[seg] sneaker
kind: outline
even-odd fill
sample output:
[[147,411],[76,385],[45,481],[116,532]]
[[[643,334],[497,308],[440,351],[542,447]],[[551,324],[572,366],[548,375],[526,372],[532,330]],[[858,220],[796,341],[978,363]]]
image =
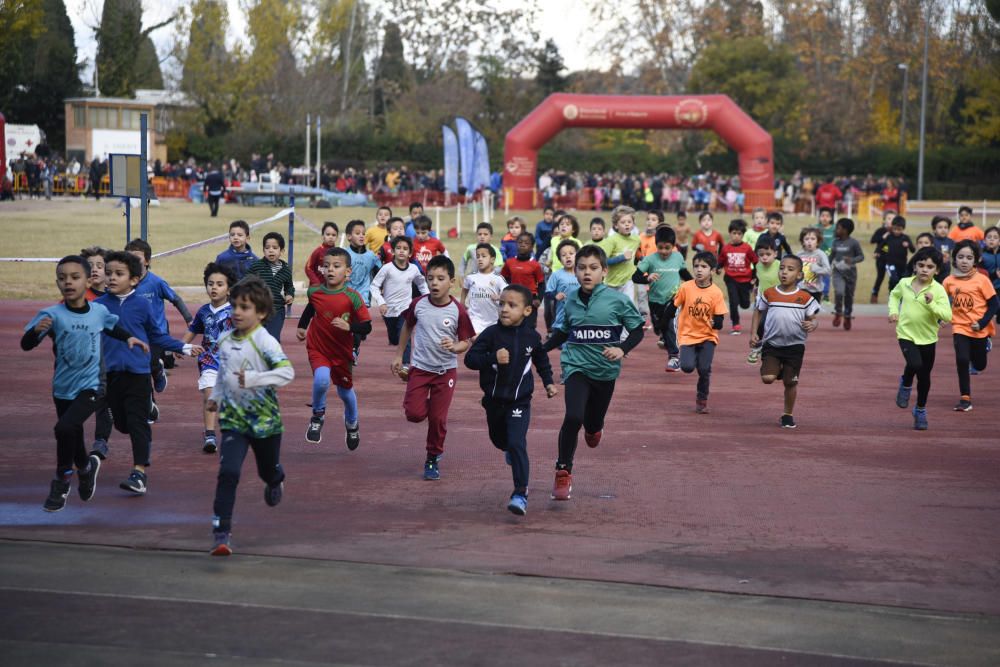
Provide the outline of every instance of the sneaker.
[[212,551],[209,553],[213,556],[230,556],[233,552],[230,545],[231,537],[231,533],[224,531],[216,531],[212,533],[214,539]]
[[914,407],[912,412],[914,419],[914,430],[928,430],[928,426],[927,413],[925,408]]
[[899,385],[897,391],[896,402],[897,408],[906,409],[911,396],[912,388],[904,386],[902,377],[900,377]]
[[359,366],[359,360],[360,352],[359,348],[355,348],[352,352],[352,366]]
[[90,454],[96,456],[103,461],[107,458],[109,448],[107,440],[102,438],[97,438],[92,445]]
[[352,428],[345,424],[346,434],[346,445],[349,451],[353,451],[357,449],[360,444],[360,426],[358,423]]
[[671,357],[668,361],[664,371],[669,372],[679,372],[681,371],[679,358],[675,357]]
[[852,326],[852,321],[853,317],[845,316],[843,323],[843,327],[845,331],[851,330]]
[[792,415],[783,414],[780,420],[780,424],[781,428],[795,429],[797,426]]
[[657,344],[658,348],[662,350],[666,348],[666,346],[665,342],[661,339],[657,341]]
[[527,500],[526,496],[519,494],[513,494],[507,506],[508,511],[516,515],[521,516],[526,515],[527,509]]
[[954,411],[958,411],[967,412],[972,410],[973,406],[969,397],[963,396],[960,400],[954,407]]
[[747,357],[747,363],[752,364],[756,364],[760,359],[762,349],[759,345],[751,348],[750,352]]
[[696,405],[695,412],[698,414],[708,414],[709,410],[707,404],[707,399],[696,399]]
[[127,479],[120,483],[119,487],[124,490],[129,491],[137,495],[144,495],[147,490],[146,482],[148,478],[144,472],[137,470],[133,470]]
[[160,393],[164,392],[168,384],[168,378],[164,369],[163,360],[158,360],[159,371],[153,374],[153,386],[156,393]]
[[306,441],[312,443],[316,444],[320,443],[322,438],[321,433],[324,421],[322,417],[314,416],[310,418],[310,421],[305,436]]
[[843,320],[842,313],[835,313],[832,324],[834,328],[840,327]]
[[407,382],[408,380],[410,369],[409,365],[403,365],[399,371],[398,376],[403,382]]
[[214,434],[209,435],[207,433],[204,438],[203,448],[203,452],[207,454],[212,454],[216,453],[218,448],[216,438]]
[[992,338],[987,336],[986,341],[986,352],[987,354],[991,352],[992,348]]
[[970,363],[969,366],[969,374],[970,376],[974,376],[979,375],[980,371],[977,369]]
[[436,481],[440,479],[440,474],[438,460],[439,462],[439,457],[434,457],[436,458],[426,460],[424,466],[423,475],[423,479],[427,481]]
[[70,482],[56,479],[51,481],[50,493],[43,505],[43,509],[48,512],[56,512],[61,510],[65,507],[70,489]]
[[742,329],[741,325],[737,324],[732,327],[730,334],[733,335],[741,335]]
[[92,454],[89,458],[89,465],[87,471],[78,471],[78,493],[82,501],[89,501],[93,496],[95,492],[98,473],[101,465],[101,459],[96,455]]
[[870,303],[873,304],[877,304],[878,302],[878,298],[877,294],[871,294],[870,299]]
[[155,402],[151,402],[151,405],[149,415],[147,419],[148,424],[152,425],[158,422],[160,414],[158,408],[157,404]]
[[271,507],[277,506],[281,502],[283,495],[283,480],[274,486],[269,484],[265,486],[264,497],[266,504]]
[[588,447],[592,448],[596,448],[600,443],[603,434],[603,430],[593,433],[584,432],[584,439]]
[[551,499],[559,501],[565,501],[571,499],[572,485],[572,476],[570,472],[566,470],[556,470],[554,485],[551,495]]

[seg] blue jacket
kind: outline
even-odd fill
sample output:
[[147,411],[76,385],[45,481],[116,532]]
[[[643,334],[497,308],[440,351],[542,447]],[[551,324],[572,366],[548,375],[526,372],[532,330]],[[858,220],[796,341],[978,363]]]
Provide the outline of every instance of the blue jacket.
[[543,219],[537,223],[535,230],[536,248],[534,257],[537,261],[543,252],[550,247],[552,236],[554,229],[554,222],[547,222]]
[[169,326],[165,313],[164,300],[171,302],[180,313],[186,322],[190,322],[192,318],[182,298],[176,294],[165,280],[152,272],[147,272],[135,288],[136,295],[142,296],[150,303],[156,326],[169,334]]
[[[517,327],[509,327],[498,323],[490,326],[480,333],[472,346],[466,353],[464,358],[466,367],[480,372],[480,386],[486,398],[497,402],[514,403],[530,401],[534,386],[530,365],[534,364],[545,386],[553,383],[552,370],[547,354],[544,350],[540,335],[525,318]],[[497,364],[496,351],[503,348],[510,352],[510,363],[503,365]]]
[[232,246],[217,256],[216,262],[233,270],[238,280],[242,280],[247,273],[250,265],[258,259],[248,244],[244,252],[236,252]]
[[989,273],[989,277],[995,289],[1000,293],[1000,276],[998,276],[998,270],[1000,270],[1000,252],[991,251],[984,248],[982,252],[982,267]]
[[[152,343],[170,351],[181,352],[185,346],[181,341],[171,337],[157,324],[152,308],[147,300],[134,291],[122,301],[118,296],[106,293],[95,301],[104,306],[112,314],[118,316],[120,325],[133,336],[147,343]],[[150,374],[150,355],[137,346],[130,350],[126,342],[114,339],[105,333],[102,337],[102,353],[105,370],[141,374]]]

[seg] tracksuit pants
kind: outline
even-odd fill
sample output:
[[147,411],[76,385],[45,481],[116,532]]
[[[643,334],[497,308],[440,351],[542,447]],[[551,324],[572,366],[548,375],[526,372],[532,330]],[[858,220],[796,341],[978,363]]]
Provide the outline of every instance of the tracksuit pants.
[[716,344],[711,341],[704,341],[695,345],[681,345],[680,350],[680,361],[682,372],[687,373],[698,372],[697,395],[697,400],[707,400],[709,394],[711,370]]
[[[150,375],[116,371],[107,372],[106,404],[111,414],[114,427],[118,431],[129,435],[132,447],[134,465],[150,466],[151,448],[151,428],[148,421],[151,397]],[[100,431],[102,414],[98,413],[98,426]]]
[[740,325],[740,308],[746,309],[750,307],[750,303],[751,283],[738,281],[726,275],[724,281],[727,289],[731,321],[734,326]]
[[220,464],[213,510],[218,521],[217,530],[230,532],[237,488],[240,478],[242,465],[249,449],[254,451],[259,478],[270,486],[275,486],[285,480],[285,474],[279,461],[280,453],[281,435],[278,434],[264,438],[255,438],[243,433],[223,429],[220,450]]
[[848,318],[852,317],[855,291],[857,283],[857,270],[845,273],[834,270],[832,277],[833,287],[835,294],[835,313],[840,314]]
[[62,479],[76,467],[79,471],[88,467],[89,457],[85,446],[83,425],[102,403],[97,392],[93,390],[84,390],[71,400],[53,397],[57,415],[57,421],[54,428],[57,450],[57,459],[56,478]]
[[529,463],[526,436],[530,422],[530,401],[520,401],[511,403],[495,401],[488,397],[483,397],[482,404],[485,409],[490,440],[495,447],[510,454],[512,474],[515,492],[526,496],[529,477]]
[[428,457],[436,457],[443,454],[447,428],[447,418],[454,391],[457,374],[456,368],[449,369],[442,373],[431,372],[416,368],[411,368],[408,378],[403,407],[408,422],[419,423],[427,419],[428,423],[426,446]]

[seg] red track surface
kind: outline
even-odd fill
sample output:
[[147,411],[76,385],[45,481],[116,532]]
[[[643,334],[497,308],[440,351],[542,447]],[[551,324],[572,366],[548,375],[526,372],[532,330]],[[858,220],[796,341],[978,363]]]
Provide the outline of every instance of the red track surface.
[[[280,393],[287,430],[281,453],[288,477],[283,505],[267,509],[251,462],[247,462],[235,512],[234,544],[238,554],[263,554],[629,582],[738,592],[1000,614],[1000,534],[1000,443],[995,426],[1000,367],[973,378],[974,412],[953,413],[957,390],[950,336],[942,335],[929,408],[931,431],[913,432],[911,415],[892,402],[902,361],[890,326],[880,317],[859,318],[850,334],[824,324],[809,340],[800,389],[796,431],[780,431],[781,389],[760,385],[757,368],[745,364],[747,337],[724,336],[714,366],[710,416],[694,415],[694,377],[662,372],[663,356],[648,339],[627,359],[599,449],[579,448],[572,501],[558,504],[548,499],[563,399],[536,398],[529,444],[533,467],[528,517],[518,519],[503,510],[512,485],[501,455],[488,443],[475,375],[462,368],[452,409],[441,482],[421,481],[425,426],[406,423],[401,408],[403,385],[388,373],[390,353],[380,323],[364,347],[356,381],[361,407],[363,444],[357,452],[346,451],[337,419],[329,419],[321,446],[304,443],[311,383],[304,349],[286,327],[285,344],[299,377]],[[46,345],[27,354],[17,347],[22,328],[40,304],[5,302],[0,317],[0,349],[4,380],[0,410],[4,456],[0,462],[0,537],[207,551],[217,459],[201,453],[201,415],[194,363],[182,361],[160,399],[161,423],[154,427],[154,452],[147,497],[131,498],[117,488],[132,462],[127,437],[116,432],[94,501],[83,505],[73,491],[67,509],[52,515],[41,511],[55,459],[50,384],[52,358]]]

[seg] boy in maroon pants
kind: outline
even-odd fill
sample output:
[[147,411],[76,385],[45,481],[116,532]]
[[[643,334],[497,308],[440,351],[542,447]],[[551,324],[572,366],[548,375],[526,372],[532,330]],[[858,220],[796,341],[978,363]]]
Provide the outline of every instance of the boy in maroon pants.
[[[472,323],[464,307],[449,294],[455,275],[454,263],[446,256],[439,255],[428,260],[425,277],[430,293],[416,298],[403,314],[404,324],[397,349],[404,350],[412,335],[412,352],[404,404],[404,410],[407,420],[416,423],[428,420],[427,453],[423,475],[425,480],[440,480],[439,461],[444,449],[447,416],[454,391],[457,374],[457,355],[466,352],[475,333]],[[392,362],[392,371],[399,376],[403,368],[402,354],[398,354]]]

